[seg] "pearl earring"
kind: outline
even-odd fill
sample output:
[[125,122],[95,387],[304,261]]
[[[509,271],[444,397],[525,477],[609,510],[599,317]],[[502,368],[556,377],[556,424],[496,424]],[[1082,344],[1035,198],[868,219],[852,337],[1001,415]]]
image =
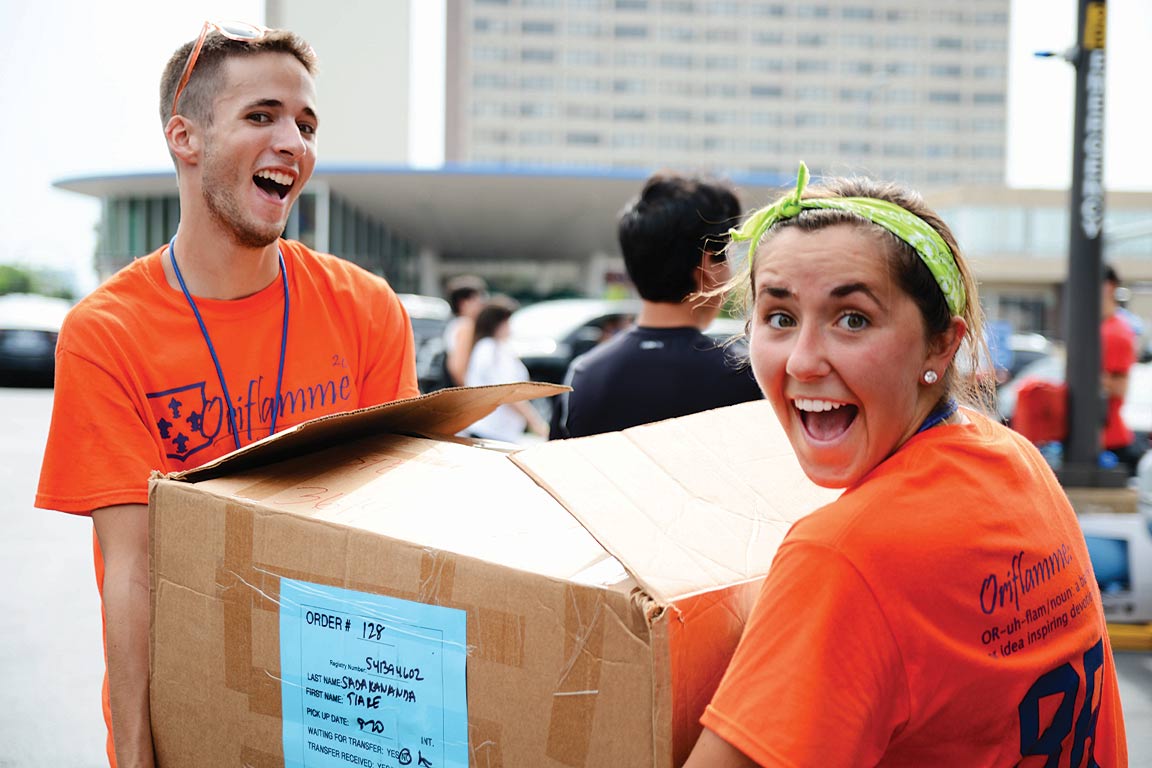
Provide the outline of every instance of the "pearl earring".
[[935,384],[938,380],[938,374],[933,370],[927,370],[923,375],[923,380],[925,384],[930,385]]

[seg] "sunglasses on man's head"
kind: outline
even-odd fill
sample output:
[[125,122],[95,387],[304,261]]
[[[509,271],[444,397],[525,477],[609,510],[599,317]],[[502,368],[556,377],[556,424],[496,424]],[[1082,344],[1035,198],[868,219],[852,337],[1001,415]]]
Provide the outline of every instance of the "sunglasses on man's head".
[[262,40],[271,30],[265,27],[244,22],[236,21],[223,21],[219,22],[205,21],[199,36],[191,51],[175,93],[172,103],[172,116],[177,115],[177,107],[181,96],[189,81],[207,36],[213,30],[233,41],[250,43]]

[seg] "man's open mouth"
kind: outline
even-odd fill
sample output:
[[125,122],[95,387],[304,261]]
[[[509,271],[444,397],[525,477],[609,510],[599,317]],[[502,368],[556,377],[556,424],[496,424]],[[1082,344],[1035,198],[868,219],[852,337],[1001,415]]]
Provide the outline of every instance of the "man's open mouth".
[[858,406],[844,403],[822,400],[797,398],[793,403],[808,434],[816,440],[825,441],[834,440],[848,430],[858,414]]
[[252,177],[257,186],[268,193],[277,195],[280,199],[284,199],[290,191],[294,183],[294,179],[291,175],[269,170],[261,170]]

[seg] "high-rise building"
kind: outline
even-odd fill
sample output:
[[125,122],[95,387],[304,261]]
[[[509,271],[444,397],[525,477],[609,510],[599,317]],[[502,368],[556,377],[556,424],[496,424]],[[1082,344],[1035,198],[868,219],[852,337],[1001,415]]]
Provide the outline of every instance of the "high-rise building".
[[1009,11],[1010,0],[925,1],[916,0],[447,0],[446,161],[481,164],[618,168],[683,167],[729,173],[793,174],[800,158],[817,173],[866,173],[917,185],[1004,182]]

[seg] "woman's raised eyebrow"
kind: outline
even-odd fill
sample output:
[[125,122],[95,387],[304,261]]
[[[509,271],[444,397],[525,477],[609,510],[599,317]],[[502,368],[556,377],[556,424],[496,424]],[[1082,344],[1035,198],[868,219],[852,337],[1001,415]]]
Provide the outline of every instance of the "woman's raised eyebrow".
[[855,293],[863,293],[868,296],[871,300],[879,304],[879,300],[875,293],[863,282],[855,282],[839,286],[831,290],[831,296],[838,298],[843,298]]

